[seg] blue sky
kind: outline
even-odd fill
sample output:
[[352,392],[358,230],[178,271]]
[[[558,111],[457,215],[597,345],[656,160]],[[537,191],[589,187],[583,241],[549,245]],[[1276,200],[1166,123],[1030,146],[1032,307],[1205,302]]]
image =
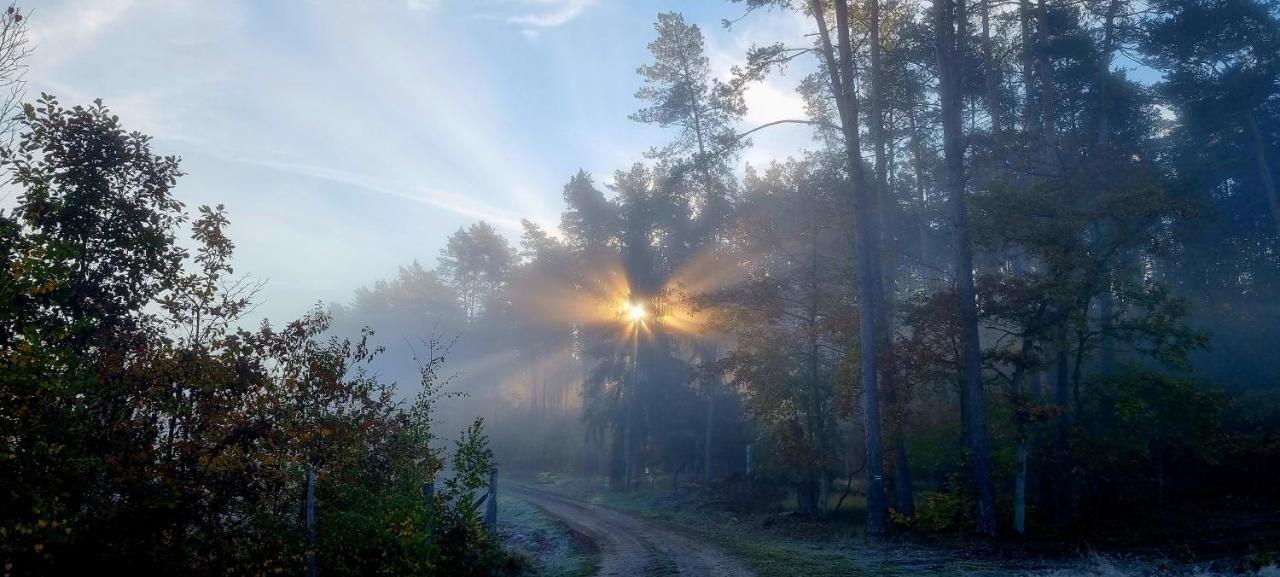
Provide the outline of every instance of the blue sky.
[[[225,203],[238,249],[237,270],[267,281],[257,315],[284,322],[319,301],[348,302],[355,288],[395,274],[396,268],[415,259],[432,266],[447,234],[478,219],[491,221],[515,241],[521,216],[549,226],[559,221],[562,185],[581,166],[604,180],[668,137],[662,131],[626,119],[636,107],[637,66],[645,62],[657,12],[676,10],[703,27],[713,70],[726,72],[752,43],[799,41],[808,24],[795,14],[773,12],[753,15],[726,33],[718,23],[741,14],[741,5],[725,1],[591,0],[411,0],[355,1],[53,0],[34,5],[30,23],[35,52],[30,61],[28,96],[50,91],[67,106],[102,97],[128,127],[153,135],[156,153],[181,155],[186,173],[176,192],[187,205]],[[803,115],[794,87],[802,73],[797,70],[751,90],[746,126]],[[743,160],[759,162],[798,153],[810,143],[806,129],[785,127],[760,135]]]

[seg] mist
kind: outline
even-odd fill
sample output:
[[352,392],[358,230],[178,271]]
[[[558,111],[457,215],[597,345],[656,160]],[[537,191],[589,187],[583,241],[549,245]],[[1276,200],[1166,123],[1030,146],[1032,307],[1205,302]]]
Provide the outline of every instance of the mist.
[[141,574],[684,575],[984,574],[1083,575],[1272,575],[1280,552],[1280,355],[1280,4],[1259,0],[1162,0],[1158,2],[745,0],[718,2],[498,1],[280,5],[53,4],[45,11],[17,5],[0,15],[0,170],[0,552],[7,574],[57,575],[130,561]]

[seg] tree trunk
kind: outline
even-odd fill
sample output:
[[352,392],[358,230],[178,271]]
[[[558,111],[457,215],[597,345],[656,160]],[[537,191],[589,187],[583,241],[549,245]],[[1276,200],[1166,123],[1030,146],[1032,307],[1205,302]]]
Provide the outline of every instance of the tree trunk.
[[874,537],[886,534],[888,527],[888,514],[884,489],[878,369],[879,360],[876,315],[881,299],[876,293],[880,273],[878,253],[880,243],[875,226],[878,217],[870,211],[872,205],[863,174],[858,127],[858,103],[853,83],[853,60],[846,0],[835,0],[836,25],[839,42],[839,59],[835,58],[821,0],[811,0],[811,8],[819,29],[819,36],[840,115],[851,188],[850,192],[856,239],[855,254],[858,272],[859,334],[860,369],[864,415],[864,431],[867,459],[867,534]]
[[1051,56],[1047,48],[1049,37],[1047,0],[1039,0],[1038,5],[1037,31],[1039,36],[1037,43],[1037,62],[1041,96],[1039,106],[1041,117],[1040,135],[1042,139],[1044,161],[1046,171],[1052,172],[1057,165],[1055,114],[1055,87]]
[[880,209],[886,201],[887,187],[887,159],[883,111],[883,76],[880,37],[880,13],[879,0],[870,0],[870,69],[869,120],[874,152],[875,191],[874,200],[879,225],[883,227],[884,211]]
[[896,457],[895,461],[894,484],[894,507],[898,514],[909,518],[915,515],[913,488],[913,482],[907,452],[903,427],[899,424],[895,430],[893,440]]
[[1003,112],[999,95],[999,68],[994,61],[994,53],[990,31],[990,0],[981,0],[981,24],[982,48],[984,63],[984,72],[983,76],[985,97],[993,135],[999,135],[1004,131]]
[[1035,103],[1035,79],[1034,75],[1035,63],[1035,50],[1032,32],[1032,8],[1029,0],[1019,0],[1020,32],[1022,45],[1021,62],[1021,72],[1024,98],[1023,107],[1023,128],[1033,142],[1040,126],[1039,111]]
[[[881,285],[876,288],[876,293],[883,296],[876,317],[879,346],[884,363],[880,376],[886,396],[885,400],[893,414],[890,431],[895,454],[894,491],[894,505],[899,515],[914,516],[914,508],[909,463],[904,435],[903,410],[898,405],[899,396],[894,371],[896,361],[892,344],[892,330],[889,313],[893,281],[892,268],[881,264]],[[870,119],[875,161],[876,203],[874,211],[878,215],[879,232],[887,229],[885,205],[889,202],[888,171],[888,159],[883,107],[883,73],[880,26],[880,0],[870,0],[870,44],[871,56]]]
[[633,420],[632,412],[630,409],[630,401],[624,417],[623,436],[623,490],[629,491],[632,487],[633,471],[633,457],[632,448],[633,442],[632,437],[634,436],[631,425]]
[[1073,522],[1071,508],[1073,479],[1070,450],[1068,445],[1071,423],[1071,390],[1069,370],[1069,346],[1067,336],[1067,329],[1064,324],[1060,329],[1056,364],[1055,401],[1058,412],[1056,419],[1056,430],[1054,439],[1055,467],[1053,485],[1055,515],[1059,524],[1063,526],[1069,525]]
[[1114,307],[1113,282],[1107,282],[1105,287],[1099,295],[1098,319],[1101,336],[1099,347],[1099,355],[1098,370],[1100,374],[1105,376],[1114,373],[1115,359],[1114,340],[1111,334],[1114,324]]
[[[1100,160],[1111,158],[1110,99],[1110,66],[1115,48],[1115,19],[1120,7],[1120,0],[1110,0],[1103,24],[1102,54],[1096,80],[1098,98],[1097,109],[1098,120],[1097,125],[1095,157]],[[1099,296],[1098,317],[1101,336],[1099,356],[1099,372],[1103,375],[1113,374],[1115,365],[1114,340],[1111,335],[1114,322],[1114,274],[1110,274]],[[1104,223],[1099,233],[1104,244],[1111,241],[1114,231]],[[1104,165],[1098,172],[1100,189],[1106,190],[1109,172]]]
[[929,266],[931,257],[928,222],[925,211],[928,200],[926,188],[924,184],[924,160],[915,107],[914,103],[908,109],[908,117],[911,134],[909,141],[911,147],[913,167],[916,177],[915,181],[917,198],[921,209],[918,230],[920,246],[920,261],[925,267]]
[[818,501],[819,485],[815,472],[810,468],[807,472],[797,488],[797,513],[802,516],[809,518],[814,518],[818,516],[819,512],[819,505]]
[[960,309],[961,381],[964,400],[964,426],[969,444],[977,504],[977,530],[981,535],[994,536],[997,530],[991,474],[990,451],[987,427],[985,395],[983,387],[976,295],[973,273],[973,256],[965,202],[964,137],[962,123],[962,86],[966,30],[965,0],[934,0],[939,74],[939,90],[941,105],[948,205],[956,244],[955,251],[954,272]]
[[711,479],[712,463],[712,448],[713,432],[715,413],[715,391],[708,391],[706,411],[706,425],[705,429],[702,479],[704,485],[709,483]]
[[1264,190],[1267,195],[1274,222],[1278,233],[1280,233],[1280,196],[1278,196],[1276,185],[1272,172],[1269,160],[1266,153],[1266,144],[1257,123],[1256,116],[1250,111],[1245,118],[1246,127],[1249,133],[1255,153],[1255,157]]
[[1110,124],[1109,120],[1110,104],[1110,66],[1115,48],[1115,21],[1120,5],[1120,0],[1110,0],[1104,19],[1103,28],[1102,53],[1095,81],[1098,95],[1098,119],[1096,137],[1099,152],[1105,154],[1110,144]]
[[1021,346],[1020,358],[1011,378],[1011,387],[1015,426],[1016,456],[1013,531],[1019,535],[1025,534],[1027,469],[1028,461],[1028,417],[1027,413],[1028,403],[1025,384],[1027,373],[1026,369],[1027,357],[1034,348],[1032,337],[1024,333]]
[[[712,475],[712,464],[715,417],[717,397],[722,385],[718,373],[707,380],[705,426],[703,445],[703,465],[701,473],[701,480],[705,484],[710,482]],[[704,342],[698,345],[699,362],[704,365],[715,362],[719,355],[718,348],[714,343]]]
[[623,419],[623,489],[629,491],[632,487],[634,472],[634,454],[633,449],[635,433],[635,403],[638,375],[637,367],[639,347],[633,344],[633,353],[630,363],[626,387],[622,392],[623,396],[621,400],[624,412]]

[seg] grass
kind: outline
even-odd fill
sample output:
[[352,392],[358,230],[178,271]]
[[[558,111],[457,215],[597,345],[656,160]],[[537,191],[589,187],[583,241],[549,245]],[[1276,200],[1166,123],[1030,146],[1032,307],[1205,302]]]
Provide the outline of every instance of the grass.
[[[553,479],[543,479],[545,488],[660,522],[672,529],[700,540],[717,544],[727,552],[741,559],[761,577],[885,575],[908,575],[918,573],[922,563],[899,558],[891,562],[886,552],[866,544],[858,527],[847,524],[816,523],[787,520],[770,524],[766,515],[735,515],[725,512],[700,510],[690,495],[676,495],[662,489],[640,489],[629,492],[611,491],[596,483],[560,483]],[[930,570],[937,574],[942,567],[931,566]],[[846,500],[845,508],[850,509],[851,500]]]
[[527,574],[536,577],[582,577],[593,574],[595,567],[591,553],[568,528],[539,509],[515,497],[499,496],[499,534],[507,549],[526,558],[531,569]]
[[1232,575],[1280,577],[1280,571],[1268,559],[1266,568],[1238,570],[1205,564],[1184,564],[1166,559],[1145,559],[1108,555],[1037,556],[1015,548],[1003,550],[989,544],[958,539],[944,539],[928,542],[908,538],[873,544],[867,542],[857,521],[863,503],[847,498],[839,519],[817,523],[786,514],[735,514],[702,506],[694,491],[674,493],[664,488],[644,487],[628,492],[608,490],[603,482],[543,477],[539,482],[545,489],[631,513],[663,524],[673,530],[719,546],[744,562],[761,577],[828,576],[885,576],[930,575],[976,577],[1009,577],[1017,574],[1044,577],[1209,577]]

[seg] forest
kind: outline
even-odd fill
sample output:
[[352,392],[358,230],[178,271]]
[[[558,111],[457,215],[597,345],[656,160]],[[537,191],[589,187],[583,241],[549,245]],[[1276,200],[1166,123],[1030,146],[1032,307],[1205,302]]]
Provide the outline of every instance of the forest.
[[[733,0],[716,6],[730,35],[745,21],[801,17],[808,29],[788,42],[752,45],[726,76],[715,73],[705,47],[706,24],[666,10],[645,23],[648,59],[636,69],[632,120],[665,136],[611,175],[579,170],[543,201],[563,208],[558,226],[523,219],[517,232],[480,218],[444,237],[440,248],[335,303],[318,300],[297,320],[252,322],[262,283],[235,266],[234,217],[254,206],[187,206],[179,150],[161,150],[101,101],[79,102],[23,91],[32,11],[11,6],[0,21],[0,88],[6,89],[0,229],[0,558],[6,575],[72,574],[117,565],[145,575],[548,575],[485,522],[480,499],[496,470],[499,487],[592,482],[609,495],[679,495],[678,508],[895,547],[971,548],[1010,557],[1141,550],[1188,561],[1229,556],[1239,571],[1259,571],[1280,559],[1280,223],[1280,4],[1270,0]],[[748,92],[777,75],[798,75],[805,116],[749,123]],[[743,160],[756,137],[797,124],[811,132],[809,146],[763,164]],[[748,559],[741,575],[772,573]]]

